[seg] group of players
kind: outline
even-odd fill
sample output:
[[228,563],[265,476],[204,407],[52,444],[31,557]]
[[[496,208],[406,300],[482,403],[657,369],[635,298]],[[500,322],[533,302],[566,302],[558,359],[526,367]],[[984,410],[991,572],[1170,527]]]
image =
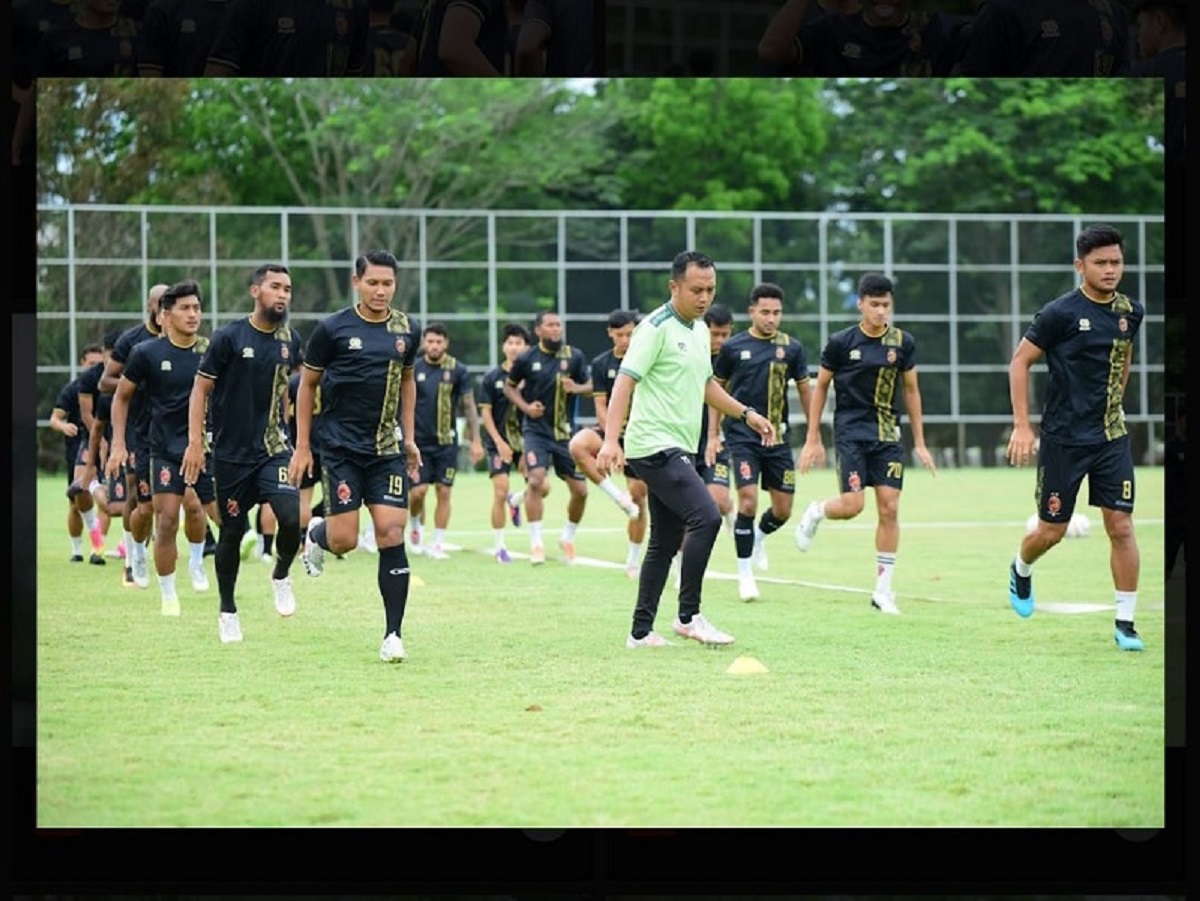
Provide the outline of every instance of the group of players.
[[[612,348],[587,363],[581,350],[565,342],[562,318],[550,310],[536,315],[532,337],[515,322],[503,327],[503,362],[483,376],[475,395],[466,365],[450,354],[446,326],[417,320],[392,306],[399,264],[387,250],[358,256],[351,281],[357,302],[317,322],[305,346],[288,322],[292,280],[285,265],[263,264],[250,279],[253,312],[202,336],[202,293],[193,280],[151,290],[144,322],[84,353],[89,367],[61,394],[50,421],[68,440],[71,558],[82,563],[82,528],[93,536],[92,563],[103,562],[97,507],[123,517],[127,585],[149,586],[149,538],[165,616],[180,614],[175,573],[180,519],[191,551],[188,567],[194,590],[208,590],[204,567],[206,518],[220,525],[214,556],[220,602],[218,632],[223,643],[242,640],[234,593],[252,509],[269,509],[275,528],[271,573],[276,612],[288,617],[297,609],[289,572],[297,555],[310,576],[322,575],[326,552],[342,555],[360,546],[375,552],[386,623],[380,658],[391,663],[407,658],[400,635],[410,582],[408,551],[442,560],[459,457],[458,410],[465,412],[471,463],[488,460],[495,561],[509,564],[504,522],[526,520],[533,566],[546,562],[542,523],[551,467],[568,488],[567,515],[558,541],[563,561],[573,564],[590,481],[628,516],[627,575],[645,581],[640,562],[652,494],[636,466],[628,467],[623,491],[612,478],[614,452],[635,408],[626,385],[618,414],[607,406],[636,335],[675,314],[674,299],[647,325],[629,310],[614,310],[607,323]],[[859,323],[829,336],[814,380],[803,344],[780,330],[785,294],[778,284],[760,283],[749,293],[749,328],[734,335],[731,311],[710,302],[695,307],[709,350],[704,364],[722,404],[707,399],[683,449],[734,539],[740,599],[760,597],[754,571],[767,569],[766,540],[791,518],[797,476],[825,463],[820,420],[831,386],[837,390],[834,423],[839,492],[808,504],[794,532],[800,551],[810,549],[820,521],[852,519],[864,510],[864,490],[873,487],[876,505],[874,609],[899,614],[891,585],[899,541],[898,510],[906,459],[899,421],[908,414],[915,458],[934,473],[934,460],[925,445],[914,336],[892,324],[894,282],[880,273],[866,273],[858,284]],[[1101,225],[1081,233],[1076,250],[1081,287],[1039,313],[1013,359],[1013,464],[1028,462],[1034,444],[1028,421],[1028,368],[1047,353],[1053,375],[1048,407],[1073,411],[1086,393],[1088,411],[1057,414],[1043,425],[1038,487],[1040,527],[1026,538],[1011,570],[1010,603],[1022,617],[1033,613],[1031,565],[1061,538],[1085,475],[1112,543],[1119,647],[1141,649],[1133,621],[1138,566],[1132,531],[1132,460],[1119,406],[1142,306],[1117,292],[1122,262],[1120,233]],[[795,385],[806,436],[795,458],[789,442],[789,387]],[[577,428],[578,398],[589,393],[596,402],[596,427]],[[430,484],[436,493],[431,542],[425,542],[425,500]],[[1108,346],[1102,374],[1083,366],[1099,349]],[[319,515],[309,513],[316,482],[323,486]],[[733,638],[714,630],[699,640],[725,644]],[[677,557],[684,551],[681,531],[668,550]],[[368,533],[360,535],[360,509],[368,511]],[[524,480],[524,490],[513,491],[514,469]],[[758,515],[760,487],[770,504]]]

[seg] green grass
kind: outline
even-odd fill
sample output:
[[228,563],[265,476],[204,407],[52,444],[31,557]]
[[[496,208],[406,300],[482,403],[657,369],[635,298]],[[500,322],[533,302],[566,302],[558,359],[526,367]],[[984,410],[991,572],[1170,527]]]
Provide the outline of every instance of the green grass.
[[[490,559],[487,477],[468,473],[457,480],[449,540],[462,547],[446,562],[417,558],[403,637],[411,659],[398,667],[377,662],[384,618],[375,583],[376,558],[361,551],[327,563],[324,577],[310,580],[294,565],[298,613],[286,621],[273,612],[266,564],[244,562],[238,592],[245,643],[223,647],[217,639],[215,573],[210,594],[195,595],[181,569],[182,618],[160,617],[157,590],[123,589],[118,566],[68,565],[61,476],[39,482],[37,818],[39,826],[900,826],[1162,826],[1164,817],[1162,470],[1139,469],[1137,527],[1143,562],[1137,622],[1148,651],[1132,655],[1114,649],[1107,545],[1096,509],[1089,538],[1064,542],[1039,563],[1035,581],[1039,603],[1065,605],[1021,621],[1006,604],[1007,567],[1032,508],[1033,470],[947,470],[934,477],[913,469],[901,502],[902,536],[895,583],[901,618],[879,615],[867,603],[874,576],[873,503],[853,523],[824,523],[809,554],[794,550],[791,523],[769,541],[770,571],[760,578],[761,602],[737,601],[733,541],[722,533],[705,584],[705,613],[738,640],[732,648],[624,649],[636,589],[619,567],[564,566],[553,553],[567,494],[557,482],[547,503],[548,564],[499,566]],[[623,515],[595,490],[577,540],[580,557],[621,563],[624,553]],[[834,491],[833,476],[826,471],[801,480],[796,507]],[[739,655],[760,660],[767,673],[736,676],[726,671]],[[668,634],[676,605],[669,585],[659,615],[659,630]],[[509,529],[509,548],[524,553],[528,538]]]

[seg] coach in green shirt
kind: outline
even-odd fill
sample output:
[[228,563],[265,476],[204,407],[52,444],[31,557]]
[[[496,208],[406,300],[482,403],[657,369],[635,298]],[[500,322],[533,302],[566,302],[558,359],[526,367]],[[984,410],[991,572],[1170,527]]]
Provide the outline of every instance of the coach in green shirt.
[[[604,440],[596,461],[602,474],[627,466],[631,474],[647,483],[651,526],[648,547],[640,574],[636,607],[627,648],[654,647],[671,644],[652,628],[673,555],[681,549],[679,612],[674,624],[675,634],[707,644],[731,644],[734,638],[713,626],[700,613],[702,579],[721,524],[721,516],[696,467],[703,407],[706,403],[728,416],[740,418],[761,435],[766,445],[776,442],[775,428],[765,417],[731,397],[713,380],[708,329],[703,317],[715,297],[716,277],[714,261],[699,252],[685,251],[675,257],[669,282],[670,300],[644,318],[636,328],[610,394]],[[623,449],[619,438],[628,411]]]

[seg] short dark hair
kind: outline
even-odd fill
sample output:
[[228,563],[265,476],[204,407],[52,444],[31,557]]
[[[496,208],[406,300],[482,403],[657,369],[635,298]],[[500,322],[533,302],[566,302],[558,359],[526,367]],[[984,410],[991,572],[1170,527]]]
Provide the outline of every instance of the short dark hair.
[[199,285],[193,280],[184,280],[173,285],[162,294],[159,300],[159,310],[163,311],[171,309],[181,297],[194,296],[202,302],[202,295]]
[[609,315],[607,322],[607,328],[612,329],[618,329],[630,324],[636,324],[638,321],[638,314],[634,311],[626,309],[615,309]]
[[755,305],[760,298],[771,298],[778,299],[782,303],[785,297],[785,293],[781,286],[774,283],[764,282],[755,286],[751,291],[749,301],[751,306]]
[[515,323],[508,323],[503,326],[501,336],[502,341],[514,336],[520,337],[526,344],[530,344],[530,338],[529,333],[522,325]]
[[875,272],[868,272],[861,277],[858,283],[857,293],[859,297],[876,297],[888,294],[894,293],[894,284],[892,280],[881,273]]
[[355,273],[361,279],[369,265],[384,266],[391,268],[394,274],[398,272],[398,259],[388,250],[373,250],[358,256],[355,261]]
[[424,327],[423,334],[437,334],[449,340],[448,330],[443,322],[439,321],[433,321],[427,323]]
[[689,265],[694,265],[701,269],[716,268],[713,260],[705,254],[695,251],[683,251],[676,255],[672,264],[671,277],[674,281],[682,279],[686,272]]
[[1096,224],[1085,227],[1078,235],[1076,241],[1076,257],[1081,260],[1089,253],[1097,248],[1115,245],[1124,250],[1123,237],[1115,227],[1107,224]]
[[265,279],[268,273],[276,272],[274,273],[290,274],[288,267],[282,264],[274,263],[267,263],[261,265],[254,270],[251,277],[251,285],[261,285]]
[[80,350],[80,357],[81,359],[91,353],[103,353],[104,348],[101,344],[95,343],[89,343]]
[[716,326],[722,327],[732,325],[733,319],[732,313],[727,307],[722,304],[713,303],[704,314],[704,321],[709,327]]
[[107,332],[102,338],[102,350],[111,350],[115,348],[116,343],[125,330],[118,328]]
[[533,328],[535,329],[542,324],[547,316],[552,315],[559,315],[558,309],[545,308],[538,311],[535,315],[533,322]]

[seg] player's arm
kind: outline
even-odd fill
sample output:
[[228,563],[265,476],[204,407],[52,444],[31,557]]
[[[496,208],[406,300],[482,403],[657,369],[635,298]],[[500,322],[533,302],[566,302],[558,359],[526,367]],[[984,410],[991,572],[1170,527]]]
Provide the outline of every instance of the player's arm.
[[477,45],[477,40],[482,27],[481,13],[468,3],[452,2],[445,11],[438,43],[438,58],[452,76],[497,77],[503,74],[496,69]]
[[82,421],[84,430],[90,434],[94,421],[95,400],[93,395],[89,393],[80,391],[78,395],[78,403],[80,411],[80,417]]
[[936,469],[933,458],[926,446],[923,425],[922,402],[918,384],[917,368],[913,367],[903,373],[903,387],[906,411],[908,416],[913,437],[914,447],[914,452],[920,461],[929,469],[932,474],[936,474]]
[[417,401],[417,392],[414,368],[410,366],[402,369],[400,390],[401,394],[401,425],[407,461],[407,467],[410,478],[415,481],[418,476],[421,464],[421,454],[415,440],[415,413]]
[[300,376],[295,405],[296,431],[296,442],[288,469],[290,483],[298,486],[303,476],[311,476],[313,462],[311,446],[311,435],[315,406],[316,393],[323,371],[312,367],[307,363],[303,363],[300,372]]
[[541,19],[527,18],[522,24],[518,35],[514,75],[521,77],[540,76],[545,73],[545,53],[551,31],[549,25]]
[[593,401],[597,422],[601,429],[605,429],[607,420],[608,402],[608,394],[602,393],[593,393]]
[[1127,346],[1122,370],[1121,383],[1121,396],[1124,397],[1131,371],[1134,348],[1133,341],[1129,341]]
[[56,406],[51,412],[49,419],[49,426],[54,430],[59,432],[67,437],[75,437],[78,433],[78,425],[69,421],[67,412],[64,408]]
[[786,0],[782,7],[772,17],[760,40],[758,47],[758,56],[761,61],[773,65],[785,66],[794,63],[798,56],[796,40],[809,4],[809,0]]
[[95,416],[88,438],[88,449],[82,481],[84,485],[90,485],[100,470],[99,463],[101,456],[106,421]]
[[1043,357],[1043,350],[1023,336],[1010,362],[1009,374],[1010,400],[1013,412],[1013,428],[1008,447],[1008,457],[1011,465],[1019,465],[1027,462],[1033,451],[1035,438],[1030,420],[1029,405],[1030,368]]
[[798,457],[797,468],[802,475],[813,465],[824,465],[825,451],[821,438],[820,425],[828,393],[828,389],[834,374],[832,370],[823,366],[818,369],[816,384],[812,386],[807,408],[806,437]]
[[116,359],[110,356],[110,358],[107,362],[98,383],[99,389],[102,393],[109,394],[113,394],[116,390],[125,366],[125,361]]
[[517,384],[510,380],[506,380],[503,388],[504,396],[528,418],[539,418],[544,412],[543,406],[540,401],[530,403],[526,401]]
[[483,458],[483,451],[478,413],[473,394],[469,391],[462,394],[462,404],[470,435],[470,453],[472,462],[477,463]]
[[206,428],[206,415],[209,399],[215,386],[215,379],[199,371],[195,377],[189,397],[188,414],[188,439],[181,463],[181,472],[185,484],[194,484],[205,465],[204,439]]
[[128,453],[126,445],[126,430],[130,403],[137,389],[137,385],[127,377],[121,377],[113,396],[111,413],[112,439],[105,471],[110,478],[116,478],[128,460]]
[[636,381],[628,372],[619,371],[613,381],[606,406],[605,420],[601,423],[604,429],[604,438],[596,459],[597,470],[603,475],[624,468],[624,452],[619,440],[623,424],[627,418]]
[[491,403],[480,403],[479,408],[483,427],[487,432],[503,462],[512,463],[512,448],[500,433],[495,423]]

